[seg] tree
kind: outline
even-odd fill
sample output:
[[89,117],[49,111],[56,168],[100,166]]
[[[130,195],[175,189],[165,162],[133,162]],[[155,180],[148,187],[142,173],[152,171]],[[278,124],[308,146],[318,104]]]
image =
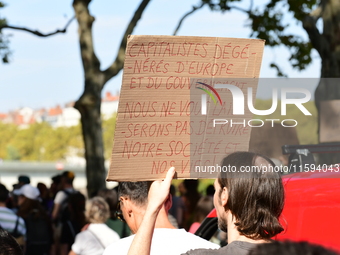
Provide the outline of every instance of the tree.
[[[338,60],[339,42],[339,12],[340,6],[337,0],[312,0],[308,1],[300,0],[270,0],[267,4],[255,5],[255,0],[201,0],[201,2],[185,15],[177,27],[176,32],[180,29],[184,19],[206,5],[213,11],[227,12],[233,10],[242,12],[248,15],[248,24],[254,32],[249,36],[265,39],[268,46],[274,47],[285,45],[290,51],[289,60],[293,67],[301,70],[307,67],[312,61],[311,53],[313,48],[317,50],[322,60],[322,77],[339,77],[340,73]],[[142,0],[126,29],[115,60],[106,70],[100,70],[100,61],[95,54],[93,46],[92,29],[94,18],[89,11],[90,0],[73,0],[73,6],[79,27],[79,41],[84,72],[85,81],[83,93],[74,106],[81,112],[82,131],[85,147],[86,171],[88,182],[88,192],[90,196],[105,186],[105,170],[104,166],[102,122],[100,116],[101,92],[107,81],[116,75],[123,67],[127,35],[132,33],[150,0]],[[340,92],[335,84],[331,86],[320,83],[316,93],[316,103],[318,107],[320,100],[326,100],[340,98]],[[295,34],[290,30],[287,20],[287,15],[294,18],[306,30],[310,40],[305,40],[302,36]],[[10,26],[2,19],[0,26],[0,35],[3,28],[22,30],[43,37],[65,32],[72,19],[66,25],[64,29],[47,34],[43,34],[38,31]],[[284,75],[277,63],[271,63],[272,67],[277,69],[279,77]],[[318,20],[323,20],[323,31],[319,32],[317,24]],[[0,46],[5,45],[8,50],[7,44],[0,41]],[[243,8],[247,3],[250,8]]]
[[[132,33],[150,0],[142,0],[126,29],[123,37],[116,57],[112,64],[105,70],[100,70],[100,61],[97,57],[94,50],[92,34],[92,26],[95,19],[90,13],[89,8],[89,4],[93,1],[89,0],[73,0],[72,4],[79,27],[79,42],[84,73],[85,80],[84,91],[80,98],[75,102],[75,108],[79,110],[81,117],[82,131],[85,149],[86,169],[86,174],[88,182],[87,189],[89,196],[95,195],[97,191],[105,187],[106,170],[104,164],[104,148],[103,141],[102,122],[100,113],[101,101],[101,93],[104,86],[107,82],[121,71],[123,67],[125,55],[125,49],[127,42],[127,36]],[[54,35],[58,33],[65,33],[73,18],[69,20],[64,29],[59,29],[53,32],[45,34],[28,28],[8,25],[5,19],[0,26],[0,36],[3,29],[14,29],[28,32],[41,37],[46,37]]]
[[148,4],[150,0],[143,0],[134,14],[126,30],[122,40],[115,61],[105,70],[100,70],[100,62],[94,51],[92,33],[92,25],[94,21],[94,17],[90,15],[89,8],[90,0],[73,0],[73,6],[79,26],[79,40],[81,52],[81,57],[83,65],[85,80],[84,92],[75,104],[75,108],[81,113],[81,122],[85,148],[86,170],[87,179],[91,180],[88,184],[87,189],[90,196],[94,195],[98,190],[106,187],[105,182],[106,172],[104,164],[104,151],[101,115],[100,116],[101,97],[101,93],[104,86],[111,78],[118,74],[123,67],[125,55],[125,49],[127,42],[127,36],[132,33],[134,29],[141,17],[143,12]]
[[[8,36],[5,35],[1,33],[3,31],[0,29],[0,56],[2,60],[3,63],[8,63],[8,58],[10,53],[8,45],[9,43]],[[7,20],[0,17],[0,28],[5,25]],[[4,3],[0,1],[0,9],[5,7]]]

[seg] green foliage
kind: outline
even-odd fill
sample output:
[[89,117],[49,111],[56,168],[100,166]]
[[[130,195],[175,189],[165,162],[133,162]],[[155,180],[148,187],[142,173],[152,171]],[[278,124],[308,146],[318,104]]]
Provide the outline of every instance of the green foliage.
[[[302,22],[305,18],[320,2],[316,0],[304,1],[306,0],[269,0],[266,5],[263,3],[256,5],[256,1],[224,0],[202,0],[202,3],[207,4],[212,11],[219,11],[223,12],[228,11],[235,10],[243,12],[248,15],[247,25],[251,28],[251,32],[250,36],[253,37],[266,40],[266,45],[273,47],[276,47],[282,45],[289,49],[290,55],[287,59],[293,67],[299,70],[303,70],[311,64],[312,60],[311,53],[313,48],[309,40],[305,40],[302,36],[294,32],[290,27],[291,22],[295,17],[295,22],[302,25]],[[277,70],[277,76],[287,76],[281,70],[278,63],[271,63],[270,66]],[[249,2],[249,9],[244,9],[245,3]]]
[[6,159],[11,160],[20,160],[20,154],[18,150],[14,147],[9,145],[9,146],[6,147],[7,156]]
[[[70,155],[70,154],[82,157],[84,153],[84,147],[80,124],[70,127],[60,127],[55,129],[46,123],[38,123],[32,124],[26,129],[20,129],[16,126],[12,124],[5,124],[0,122],[0,159],[14,160],[45,161],[53,161],[65,159],[66,155]],[[103,137],[105,153],[105,159],[110,159],[112,150],[116,119],[116,113],[110,118],[103,121]]]
[[74,149],[78,152],[78,156],[82,156],[83,152],[83,141],[82,139],[80,125],[66,128],[67,127],[62,127],[54,129],[47,123],[36,123],[31,125],[25,129],[21,129],[11,124],[6,124],[0,123],[0,158],[12,160],[48,161],[52,161],[64,159],[71,149]]
[[[287,116],[281,116],[281,103],[279,99],[278,106],[275,112],[270,115],[266,116],[254,116],[255,119],[282,119],[280,120],[287,119],[292,119],[297,120],[298,124],[296,128],[300,144],[317,144],[318,142],[317,128],[318,124],[318,115],[316,107],[314,102],[310,101],[304,104],[305,108],[313,115],[311,116],[307,116],[302,113],[295,105],[287,105]],[[263,110],[270,109],[272,104],[272,100],[264,100],[256,99],[256,109]]]
[[[0,158],[4,159],[7,158],[7,148],[11,140],[18,131],[17,127],[15,125],[11,124],[3,124],[1,121],[0,123]],[[8,149],[11,150],[13,149]]]

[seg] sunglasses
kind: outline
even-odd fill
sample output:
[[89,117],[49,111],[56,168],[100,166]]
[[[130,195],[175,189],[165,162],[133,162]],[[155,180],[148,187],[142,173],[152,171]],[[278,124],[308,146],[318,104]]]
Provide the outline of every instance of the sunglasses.
[[119,200],[117,205],[117,209],[115,213],[116,219],[117,217],[120,221],[125,222],[126,222],[123,216],[123,214],[120,207],[120,202],[121,204],[122,200]]

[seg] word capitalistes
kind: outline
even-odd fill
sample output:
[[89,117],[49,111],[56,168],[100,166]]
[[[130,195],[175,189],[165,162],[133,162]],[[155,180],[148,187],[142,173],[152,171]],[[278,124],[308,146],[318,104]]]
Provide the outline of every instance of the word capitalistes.
[[[136,44],[132,44],[127,50],[127,54],[132,58],[137,57],[175,57],[180,56],[184,57],[195,56],[203,58],[210,57],[217,59],[235,59],[239,58],[244,59],[248,59],[250,54],[256,54],[249,52],[249,48],[250,44],[243,45],[243,46],[230,43],[223,45],[218,44],[212,45],[207,44],[209,43],[187,42],[178,43],[166,42],[152,42]],[[214,49],[213,51],[209,50],[215,54],[214,56],[208,56],[208,52],[207,48],[209,47]]]

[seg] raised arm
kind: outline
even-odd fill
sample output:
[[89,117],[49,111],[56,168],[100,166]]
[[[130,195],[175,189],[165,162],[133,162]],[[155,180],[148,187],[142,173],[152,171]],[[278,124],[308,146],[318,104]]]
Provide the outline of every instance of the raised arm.
[[162,206],[168,197],[170,192],[171,181],[175,173],[174,167],[171,167],[168,171],[166,177],[163,181],[154,181],[151,186],[149,191],[148,198],[148,205],[142,222],[137,232],[131,245],[129,250],[128,255],[149,255],[150,253],[151,243],[155,224],[157,216]]

